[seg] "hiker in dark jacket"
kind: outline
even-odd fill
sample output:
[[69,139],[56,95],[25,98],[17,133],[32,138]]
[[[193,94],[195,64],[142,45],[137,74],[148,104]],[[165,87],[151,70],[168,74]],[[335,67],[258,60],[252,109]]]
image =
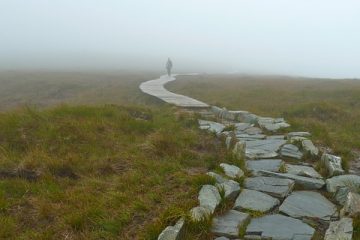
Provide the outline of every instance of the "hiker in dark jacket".
[[166,64],[166,67],[168,76],[171,76],[171,70],[173,65],[171,60],[170,59],[169,57]]

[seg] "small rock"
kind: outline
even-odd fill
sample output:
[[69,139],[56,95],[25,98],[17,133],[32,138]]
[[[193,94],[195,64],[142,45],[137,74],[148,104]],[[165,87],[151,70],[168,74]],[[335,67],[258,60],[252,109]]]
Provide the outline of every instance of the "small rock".
[[246,130],[246,129],[251,127],[252,125],[249,123],[235,123],[236,132],[237,131],[241,131],[239,132]]
[[301,160],[303,156],[303,155],[297,146],[296,146],[292,144],[287,144],[283,146],[280,151],[281,156],[284,157],[296,159]]
[[270,239],[277,240],[311,240],[314,234],[315,230],[311,227],[300,220],[278,214],[273,215],[268,215],[263,217],[257,218],[253,218],[250,223],[247,227],[246,232],[245,239],[270,240]]
[[339,221],[333,222],[330,223],[330,225],[325,234],[325,236],[324,240],[352,240],[353,230],[353,220],[350,218],[343,218]]
[[294,136],[295,137],[291,137],[289,140],[290,143],[296,145],[300,143],[301,144],[303,143],[301,142],[308,139],[304,137]]
[[257,135],[262,133],[262,130],[260,128],[254,127],[250,127],[246,129],[242,132],[242,133],[250,135]]
[[315,146],[311,140],[310,140],[307,139],[302,141],[302,147],[304,151],[312,156],[318,156],[319,153],[319,149],[316,147]]
[[201,129],[206,129],[217,134],[219,134],[225,129],[225,125],[224,125],[220,123],[215,122],[206,120],[198,120],[198,122],[200,126]]
[[202,206],[198,206],[193,208],[190,210],[190,215],[192,220],[196,222],[202,221],[208,218],[211,214],[210,210],[208,208],[200,207]]
[[290,139],[293,137],[309,137],[312,135],[308,132],[290,132],[290,134],[289,132],[287,136],[289,140]]
[[349,193],[351,190],[347,187],[342,187],[338,188],[335,195],[335,199],[339,204],[343,206],[345,203],[347,199],[347,197]]
[[180,240],[181,238],[182,230],[184,225],[184,221],[185,220],[181,219],[173,226],[170,226],[166,227],[158,237],[158,240]]
[[216,208],[219,204],[221,200],[221,197],[216,187],[211,185],[203,185],[199,193],[198,199],[201,207],[208,208],[212,214],[214,212]]
[[230,240],[228,238],[224,237],[219,237],[217,238],[213,239],[215,240]]
[[342,162],[340,157],[334,155],[326,154],[326,153],[322,155],[321,160],[324,163],[328,170],[330,176],[339,175],[344,174],[344,170],[342,168]]
[[344,206],[341,210],[340,212],[341,216],[345,216],[354,217],[359,216],[360,212],[360,195],[357,193],[349,192],[346,199]]
[[270,135],[272,136],[267,136],[267,139],[271,139],[284,140],[285,138],[285,136],[283,135]]
[[298,192],[293,192],[290,196],[286,198],[281,206],[280,205],[279,211],[288,215],[295,218],[305,218],[303,217],[321,219],[325,221],[329,221],[333,219],[338,217],[337,209],[336,206],[319,193],[315,192],[307,191],[296,191]]
[[220,184],[225,182],[228,181],[227,179],[220,175],[216,173],[212,172],[208,172],[207,175],[214,178],[216,181],[216,182]]
[[225,182],[220,184],[216,184],[217,188],[218,187],[220,193],[220,189],[223,189],[225,193],[224,197],[232,200],[236,198],[240,192],[241,189],[239,183],[232,180],[229,180]]
[[221,216],[214,217],[213,220],[212,225],[212,229],[211,231],[217,236],[223,236],[231,238],[235,238],[238,237],[239,233],[239,229],[249,220],[249,215],[235,210],[229,210],[228,212]]
[[279,205],[280,201],[277,199],[272,197],[267,194],[258,191],[252,190],[244,189],[241,193],[236,200],[234,207],[234,209],[239,210],[245,209],[247,210],[256,211],[264,213],[264,212],[268,212],[274,208],[275,206]]
[[268,171],[260,171],[258,172],[260,175],[267,176],[282,178],[290,179],[294,181],[295,181],[296,184],[300,185],[304,188],[310,190],[321,189],[325,184],[325,182],[321,179],[310,178],[296,175],[285,173],[276,173]]
[[313,168],[308,166],[298,165],[287,164],[285,165],[286,171],[287,173],[297,175],[306,177],[317,178],[321,179],[323,177]]
[[247,178],[244,182],[244,186],[248,189],[255,190],[267,193],[268,194],[275,197],[283,198],[289,194],[293,188],[294,186],[294,181],[289,179],[285,179],[270,177],[253,177],[251,178]]
[[360,176],[354,175],[339,175],[341,176],[337,176],[327,179],[326,182],[326,187],[328,192],[334,193],[340,188],[344,187],[348,187],[353,189],[357,189],[360,188]]
[[266,135],[260,134],[251,135],[247,134],[237,134],[236,137],[238,140],[250,141],[254,140],[265,139],[266,137]]
[[244,176],[244,172],[238,167],[237,166],[224,163],[221,163],[220,166],[224,171],[227,176],[231,178],[242,178],[240,177]]

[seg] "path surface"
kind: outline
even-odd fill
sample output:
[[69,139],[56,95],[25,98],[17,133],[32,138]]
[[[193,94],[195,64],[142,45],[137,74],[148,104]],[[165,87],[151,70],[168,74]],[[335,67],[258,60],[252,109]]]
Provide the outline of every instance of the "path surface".
[[[216,185],[203,185],[198,195],[199,205],[190,210],[191,219],[188,223],[203,221],[212,216],[211,231],[215,240],[239,239],[239,232],[248,240],[315,240],[319,239],[330,240],[352,240],[353,230],[353,217],[360,215],[360,195],[357,189],[360,189],[360,175],[348,175],[343,171],[340,157],[325,153],[321,153],[311,140],[311,134],[307,132],[287,132],[286,128],[290,126],[283,118],[262,117],[246,111],[230,111],[214,106],[210,106],[192,98],[167,91],[164,87],[166,83],[176,80],[175,77],[161,76],[160,78],[143,83],[140,87],[143,92],[159,98],[168,103],[181,107],[193,108],[204,118],[198,120],[200,129],[214,133],[221,139],[225,141],[226,146],[242,164],[233,165],[222,162],[216,172],[208,172],[207,175],[213,177]],[[180,240],[184,230],[184,220],[180,219],[176,225],[165,228],[159,236],[157,240]],[[224,213],[217,211],[220,204],[225,199],[229,200],[229,210]],[[328,173],[325,177],[317,172],[315,166],[325,168]],[[348,186],[349,181],[354,187]]]
[[164,75],[160,77],[160,78],[142,83],[140,86],[141,91],[145,93],[158,98],[170,104],[172,104],[180,107],[191,108],[206,108],[210,106],[207,104],[192,98],[182,95],[173,93],[165,89],[164,86],[167,83],[176,80],[177,75],[173,75],[170,77],[166,75]]

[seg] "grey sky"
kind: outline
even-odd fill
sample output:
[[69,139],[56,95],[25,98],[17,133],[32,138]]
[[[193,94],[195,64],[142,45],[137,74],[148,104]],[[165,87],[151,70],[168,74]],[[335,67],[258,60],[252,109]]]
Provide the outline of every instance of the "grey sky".
[[162,70],[166,57],[171,56],[178,71],[208,71],[229,72],[233,71],[333,77],[360,77],[360,1],[354,0],[150,0],[0,0],[0,69],[44,68],[61,69],[119,69],[138,66],[142,69]]

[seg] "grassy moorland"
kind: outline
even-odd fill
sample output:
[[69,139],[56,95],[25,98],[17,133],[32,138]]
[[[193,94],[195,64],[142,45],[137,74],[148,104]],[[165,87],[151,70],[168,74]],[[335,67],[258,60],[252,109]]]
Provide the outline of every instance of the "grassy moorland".
[[[166,107],[155,109],[147,108],[123,107],[112,105],[98,107],[80,106],[62,106],[40,111],[29,108],[0,114],[0,224],[0,239],[156,239],[161,230],[196,205],[196,198],[200,186],[211,181],[203,173],[228,157],[223,147],[210,135],[205,135],[198,130],[194,120],[191,116],[184,117],[183,113],[174,114],[174,110]],[[188,239],[197,239],[193,235]]]
[[344,168],[349,168],[349,164],[355,164],[355,159],[359,158],[360,146],[360,80],[339,80],[278,77],[223,75],[202,75],[198,76],[182,76],[178,80],[167,85],[168,89],[191,96],[203,101],[233,110],[247,110],[263,116],[282,117],[286,118],[292,125],[292,130],[300,130],[309,131],[313,134],[313,138],[318,145],[332,148],[335,153],[341,155],[344,159]]
[[88,105],[111,104],[124,104],[122,105],[150,103],[148,98],[145,98],[138,88],[139,84],[145,80],[154,79],[158,77],[160,73],[148,72],[141,72],[137,73],[131,72],[95,72],[91,73],[73,72],[0,72],[0,110],[7,110],[26,105],[34,105],[41,108],[57,105],[63,103],[74,105],[84,104]]
[[[193,117],[161,104],[156,100],[141,93],[138,89],[140,82],[158,76],[158,74],[48,73],[36,73],[0,73],[1,91],[0,140],[0,239],[157,239],[158,234],[168,225],[173,223],[197,204],[197,194],[201,185],[213,181],[202,173],[217,166],[220,161],[231,161],[231,158],[220,143],[212,136],[203,133],[198,130]],[[204,226],[199,226],[200,229],[189,229],[187,239],[196,239]]]

